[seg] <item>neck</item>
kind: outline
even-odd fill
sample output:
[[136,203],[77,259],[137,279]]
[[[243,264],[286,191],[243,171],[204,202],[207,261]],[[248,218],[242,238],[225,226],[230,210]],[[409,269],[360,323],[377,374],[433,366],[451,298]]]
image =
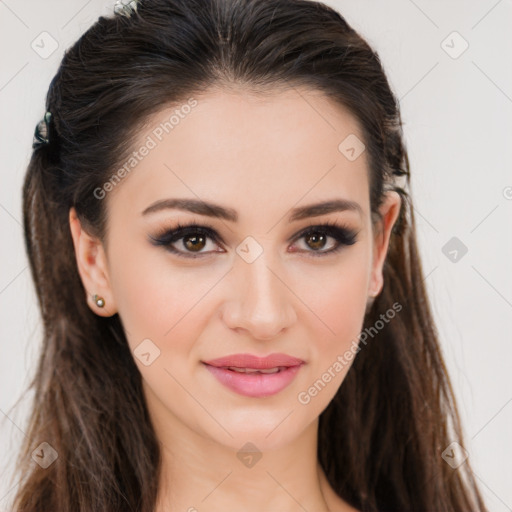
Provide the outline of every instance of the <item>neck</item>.
[[213,442],[194,433],[176,440],[168,439],[162,447],[162,464],[157,512],[176,510],[190,511],[238,509],[248,512],[259,512],[263,510],[289,512],[312,510],[320,512],[330,512],[322,491],[327,481],[316,459],[316,433],[317,425],[313,424],[299,439],[277,449],[253,452],[242,452]]

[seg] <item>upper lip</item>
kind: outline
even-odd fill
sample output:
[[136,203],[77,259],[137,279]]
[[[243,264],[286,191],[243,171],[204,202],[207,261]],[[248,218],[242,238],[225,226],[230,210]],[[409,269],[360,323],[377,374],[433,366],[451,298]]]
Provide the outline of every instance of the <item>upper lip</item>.
[[302,364],[304,361],[298,358],[281,353],[275,353],[264,357],[260,357],[249,354],[235,354],[203,362],[206,364],[217,367],[231,367],[257,369],[269,369],[279,367],[290,367]]

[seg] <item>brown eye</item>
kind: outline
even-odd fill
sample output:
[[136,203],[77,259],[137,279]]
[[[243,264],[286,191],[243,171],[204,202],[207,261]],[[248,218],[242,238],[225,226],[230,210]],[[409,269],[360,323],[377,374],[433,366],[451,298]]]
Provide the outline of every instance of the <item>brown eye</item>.
[[195,236],[191,235],[183,237],[183,245],[189,250],[193,251],[193,252],[202,250],[206,244],[206,237],[202,235],[197,235]]
[[[340,250],[345,246],[353,245],[356,241],[357,232],[348,227],[335,224],[326,223],[324,224],[310,227],[305,229],[297,236],[295,240],[301,240],[304,249],[300,252],[304,252],[313,257],[324,256],[335,253]],[[327,241],[331,238],[331,242]]]
[[325,246],[326,240],[327,237],[325,235],[318,232],[313,232],[310,234],[305,236],[305,238],[307,245],[311,248],[315,250],[321,249]]
[[[225,252],[222,250],[218,250],[221,239],[213,228],[209,226],[194,224],[184,226],[179,224],[175,229],[167,230],[156,236],[148,236],[152,244],[159,246],[164,246],[168,251],[185,258],[195,258],[207,256],[215,252]],[[209,251],[204,249],[211,249],[210,244],[214,249]]]
[[[156,236],[148,235],[152,244],[165,247],[168,251],[185,258],[193,258],[206,257],[215,253],[226,252],[220,246],[223,242],[215,230],[210,226],[194,224],[183,226],[178,224],[175,229],[167,230]],[[302,252],[314,257],[334,254],[345,246],[353,245],[356,241],[357,232],[347,226],[339,226],[335,224],[327,223],[306,228],[294,240],[302,240]],[[213,245],[213,250],[204,250],[209,244]],[[332,239],[330,245],[327,239]],[[178,248],[178,241],[181,248]]]

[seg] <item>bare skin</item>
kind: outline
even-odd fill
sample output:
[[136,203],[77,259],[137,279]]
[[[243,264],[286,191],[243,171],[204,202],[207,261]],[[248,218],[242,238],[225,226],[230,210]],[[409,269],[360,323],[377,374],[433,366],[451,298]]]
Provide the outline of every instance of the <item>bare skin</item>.
[[[213,90],[197,99],[197,105],[158,141],[154,131],[177,107],[161,110],[141,133],[135,151],[151,136],[157,143],[104,199],[108,206],[108,230],[106,246],[83,229],[72,207],[69,218],[79,272],[92,310],[100,316],[120,315],[132,353],[146,339],[159,354],[147,366],[134,352],[134,360],[141,372],[146,400],[155,432],[162,446],[163,463],[156,512],[243,510],[247,512],[274,511],[355,512],[329,485],[317,461],[318,419],[341,385],[352,361],[332,373],[333,362],[352,347],[362,328],[367,302],[383,288],[382,270],[392,227],[399,213],[400,196],[390,191],[380,210],[383,221],[371,228],[367,152],[352,161],[337,148],[349,134],[363,140],[358,124],[348,112],[317,92],[292,89],[261,98],[243,92]],[[292,382],[278,393],[264,397],[248,397],[223,386],[205,367],[203,361],[236,353],[264,356],[278,351],[306,361]],[[170,198],[185,198],[211,202],[238,212],[237,222],[182,210],[166,208],[143,215],[143,211],[155,202]],[[220,240],[207,236],[194,246],[182,238],[171,244],[181,255],[149,241],[166,229],[175,228],[177,223],[212,227]],[[343,199],[358,203],[358,207],[290,221],[291,209],[334,199]],[[339,243],[324,230],[322,239],[296,234],[327,222],[344,226],[355,233],[355,242],[328,254]],[[248,442],[255,446],[262,457],[249,468],[236,454]],[[249,263],[235,250],[249,235],[252,239],[249,253],[262,249],[258,257]],[[307,391],[331,367],[331,378],[316,395]],[[105,307],[99,308],[91,298],[96,293],[105,299]]]

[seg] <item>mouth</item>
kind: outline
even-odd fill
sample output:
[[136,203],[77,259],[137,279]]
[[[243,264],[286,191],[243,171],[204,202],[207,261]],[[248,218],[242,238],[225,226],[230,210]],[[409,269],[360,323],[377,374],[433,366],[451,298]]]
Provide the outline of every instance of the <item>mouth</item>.
[[279,366],[279,367],[264,369],[245,368],[235,367],[220,367],[221,369],[233,371],[241,373],[254,374],[254,373],[265,374],[273,374],[278,373],[289,368],[290,367],[284,366]]
[[271,368],[251,368],[231,366],[214,366],[207,363],[203,363],[209,371],[223,386],[240,395],[256,398],[261,398],[274,395],[285,389],[293,380],[304,363],[302,363],[291,366],[279,366]]

